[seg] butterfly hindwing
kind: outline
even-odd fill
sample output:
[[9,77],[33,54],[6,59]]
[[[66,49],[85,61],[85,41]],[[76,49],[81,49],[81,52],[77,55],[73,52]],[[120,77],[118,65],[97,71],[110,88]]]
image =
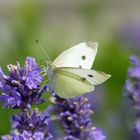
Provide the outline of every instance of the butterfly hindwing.
[[61,71],[56,71],[55,73],[54,71],[53,79],[54,81],[52,87],[60,97],[65,98],[69,98],[82,95],[83,94],[87,92],[93,91],[94,90],[94,86],[90,84],[84,79],[78,79],[81,77],[74,75],[74,74]]
[[98,71],[94,70],[84,69],[75,68],[63,67],[61,68],[57,68],[56,70],[61,72],[62,73],[66,75],[74,78],[85,83],[88,83],[92,85],[97,85],[102,83],[108,79],[109,77],[110,79],[110,75],[108,74],[104,74],[106,73]]
[[90,92],[94,90],[94,85],[100,84],[101,83],[108,79],[111,76],[102,72],[95,71],[95,70],[82,69],[76,68],[62,67],[60,68],[56,68],[54,71],[53,78],[52,78],[54,82],[53,83],[52,88],[55,89],[55,90],[59,96],[65,98],[69,98],[82,95],[83,94],[87,92]]
[[81,43],[67,50],[62,53],[54,60],[53,64],[57,67],[71,67],[80,68],[91,69],[93,63],[97,52],[98,44],[99,43],[93,42],[83,42],[85,43]]

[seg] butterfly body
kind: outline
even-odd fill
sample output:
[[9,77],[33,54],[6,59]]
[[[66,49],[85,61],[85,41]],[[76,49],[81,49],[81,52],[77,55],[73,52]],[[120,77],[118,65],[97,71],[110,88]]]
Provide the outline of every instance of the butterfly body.
[[91,70],[92,65],[94,61],[97,51],[98,44],[94,42],[83,42],[85,43],[81,43],[65,51],[57,57],[54,61],[54,62],[48,64],[47,71],[47,72],[49,79],[50,82],[49,83],[52,89],[54,89],[59,96],[63,98],[69,98],[82,95],[83,94],[87,92],[90,92],[94,90],[94,85],[100,84],[101,83],[108,79],[111,76],[102,72],[94,71],[96,70]]

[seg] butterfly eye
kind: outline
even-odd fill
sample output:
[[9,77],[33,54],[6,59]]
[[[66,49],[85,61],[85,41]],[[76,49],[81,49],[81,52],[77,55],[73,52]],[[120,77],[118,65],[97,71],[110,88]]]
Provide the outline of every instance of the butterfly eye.
[[90,74],[87,76],[92,78],[94,76]]
[[81,60],[85,60],[86,58],[86,56],[84,54],[81,58],[83,59]]

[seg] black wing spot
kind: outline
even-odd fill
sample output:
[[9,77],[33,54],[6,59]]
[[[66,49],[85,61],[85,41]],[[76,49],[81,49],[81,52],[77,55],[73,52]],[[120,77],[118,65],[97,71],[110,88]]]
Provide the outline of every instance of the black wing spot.
[[87,59],[86,58],[86,56],[84,55],[80,58],[83,60]]
[[94,76],[90,74],[87,76],[92,78]]
[[86,78],[82,77],[81,79],[83,82],[86,81]]

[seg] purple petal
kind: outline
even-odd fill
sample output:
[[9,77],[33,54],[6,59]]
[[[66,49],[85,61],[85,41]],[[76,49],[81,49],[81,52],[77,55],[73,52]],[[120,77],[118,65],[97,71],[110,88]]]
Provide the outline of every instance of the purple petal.
[[44,134],[41,132],[36,132],[33,134],[33,138],[36,140],[44,140]]
[[106,138],[106,137],[100,129],[94,128],[93,129],[89,134],[89,136],[90,140],[105,140]]
[[131,56],[130,59],[131,63],[137,66],[140,65],[140,61],[138,57],[136,56]]
[[9,101],[8,103],[9,96],[7,94],[3,93],[2,94],[0,97],[0,102],[1,100],[3,104],[2,105],[3,108],[8,108],[9,106]]

